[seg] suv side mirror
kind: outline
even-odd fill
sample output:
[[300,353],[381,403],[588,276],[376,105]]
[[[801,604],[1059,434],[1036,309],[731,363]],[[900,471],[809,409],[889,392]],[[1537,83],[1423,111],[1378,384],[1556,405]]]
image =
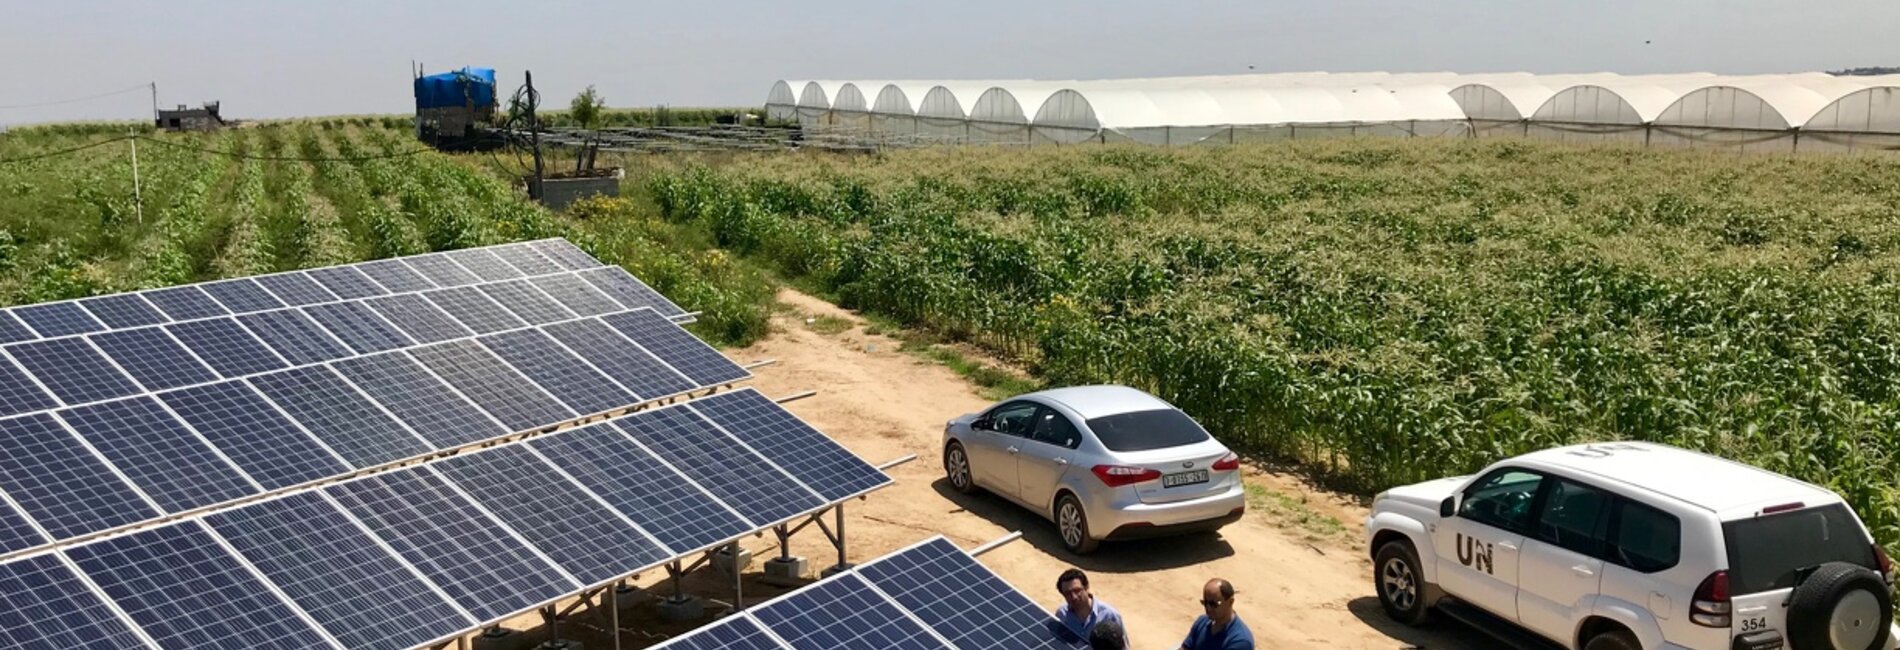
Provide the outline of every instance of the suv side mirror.
[[1450,517],[1455,515],[1457,508],[1457,496],[1448,496],[1439,504],[1439,515],[1442,517]]

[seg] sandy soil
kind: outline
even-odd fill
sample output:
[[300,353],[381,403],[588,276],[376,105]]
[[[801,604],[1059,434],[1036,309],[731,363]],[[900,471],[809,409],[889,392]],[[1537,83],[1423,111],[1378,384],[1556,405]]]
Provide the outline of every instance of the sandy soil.
[[[778,297],[793,309],[774,318],[774,334],[753,347],[726,352],[740,362],[775,359],[751,384],[774,398],[811,389],[819,394],[786,406],[875,465],[913,453],[919,459],[889,470],[897,483],[847,507],[848,558],[857,563],[939,534],[967,549],[1020,529],[1024,538],[980,557],[983,563],[1048,608],[1060,603],[1052,582],[1061,571],[1073,565],[1090,573],[1095,594],[1122,611],[1135,649],[1175,649],[1199,610],[1201,584],[1213,576],[1229,579],[1239,589],[1238,610],[1264,648],[1497,648],[1474,632],[1445,623],[1423,630],[1404,628],[1386,621],[1372,592],[1369,561],[1356,545],[1365,511],[1352,500],[1309,488],[1296,478],[1250,469],[1247,480],[1299,502],[1309,511],[1334,518],[1346,525],[1343,533],[1320,535],[1260,508],[1216,534],[1106,545],[1085,559],[1066,554],[1047,521],[992,495],[958,495],[944,483],[938,446],[944,420],[988,405],[972,385],[945,368],[899,351],[899,341],[866,333],[855,316],[821,300],[786,289]],[[642,630],[622,636],[624,648],[644,647],[687,626],[659,624],[650,601],[623,611],[622,627]],[[837,553],[814,526],[795,536],[791,548],[820,568],[834,563]],[[704,568],[684,580],[686,590],[730,602],[732,579]],[[562,624],[562,636],[582,640],[590,648],[610,648],[590,612]],[[807,325],[805,315],[851,318],[858,326],[838,334],[822,334]],[[757,583],[756,574],[747,574],[744,601],[749,604],[783,591]],[[769,536],[744,543],[762,560],[776,553],[776,541]],[[663,574],[636,581],[665,593]],[[528,629],[540,621],[525,616],[509,627]],[[538,628],[508,646],[543,638]]]

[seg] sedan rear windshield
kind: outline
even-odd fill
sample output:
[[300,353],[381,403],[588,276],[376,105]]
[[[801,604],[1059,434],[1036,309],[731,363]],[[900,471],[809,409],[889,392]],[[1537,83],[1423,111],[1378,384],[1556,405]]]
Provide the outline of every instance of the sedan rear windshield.
[[1749,594],[1794,587],[1802,571],[1830,562],[1846,562],[1871,568],[1877,567],[1872,545],[1846,505],[1836,504],[1727,522],[1723,524],[1729,558],[1731,589],[1735,594]]
[[1135,452],[1189,445],[1208,440],[1211,436],[1194,421],[1183,413],[1173,408],[1125,413],[1089,419],[1087,425],[1109,450],[1119,452]]

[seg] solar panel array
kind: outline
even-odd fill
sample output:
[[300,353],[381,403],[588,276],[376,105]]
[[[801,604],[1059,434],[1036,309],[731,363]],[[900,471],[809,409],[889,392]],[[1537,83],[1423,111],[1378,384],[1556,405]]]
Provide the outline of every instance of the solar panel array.
[[896,649],[933,650],[1074,650],[1087,647],[1027,597],[950,542],[939,536],[785,595],[658,646],[654,650],[873,650]]
[[450,450],[513,433],[536,430],[750,377],[749,373],[672,322],[683,311],[619,267],[605,266],[565,240],[553,239],[4,309],[0,316],[0,557],[156,518],[177,516],[225,503]]
[[[890,483],[890,479],[750,387],[293,492],[18,558],[0,565],[0,647],[168,647],[401,648],[449,639],[564,597],[823,509]],[[881,618],[854,618],[887,630],[898,607],[873,589],[887,567],[899,583],[910,573],[958,568],[900,564],[924,549],[862,567],[848,582],[825,587],[831,607],[865,605]],[[759,615],[793,619],[795,607],[763,607]],[[985,584],[979,572],[950,576],[961,587]],[[1027,620],[1028,614],[1005,607],[979,613]],[[759,473],[750,481],[732,481],[728,466]],[[17,533],[21,523],[0,516],[0,536]],[[739,637],[761,642],[757,630],[733,630]],[[766,451],[798,447],[796,457]],[[983,595],[1008,587],[994,580]]]

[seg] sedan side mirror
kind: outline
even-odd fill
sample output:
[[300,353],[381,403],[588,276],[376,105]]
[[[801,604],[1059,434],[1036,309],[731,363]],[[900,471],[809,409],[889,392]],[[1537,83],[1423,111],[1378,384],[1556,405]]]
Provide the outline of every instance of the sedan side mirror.
[[1448,496],[1439,504],[1439,515],[1442,517],[1450,517],[1455,515],[1457,507],[1457,496]]
[[982,417],[973,421],[971,425],[973,429],[986,430],[993,430],[993,423],[988,417]]

